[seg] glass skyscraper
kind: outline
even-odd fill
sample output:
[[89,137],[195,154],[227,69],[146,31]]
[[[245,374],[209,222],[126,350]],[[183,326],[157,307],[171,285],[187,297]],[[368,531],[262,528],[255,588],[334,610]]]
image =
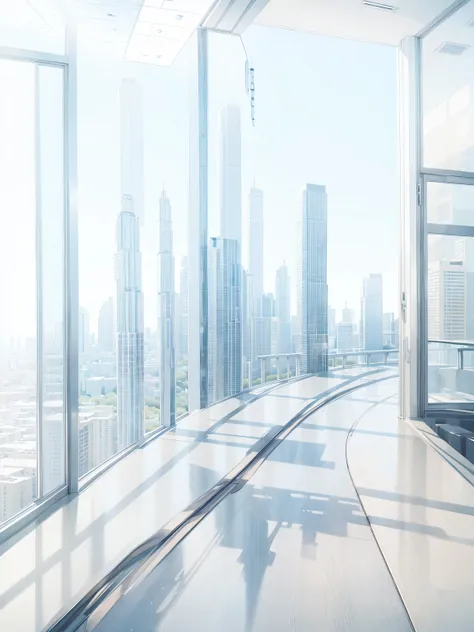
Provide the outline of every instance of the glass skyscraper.
[[240,249],[237,240],[217,238],[212,238],[209,245],[208,260],[209,324],[208,345],[209,355],[208,389],[210,402],[215,402],[228,396],[240,392],[242,388],[242,350],[241,293],[242,273],[240,261]]
[[143,296],[141,284],[141,257],[139,239],[139,220],[133,212],[133,201],[131,196],[124,196],[122,203],[122,210],[117,219],[117,252],[115,262],[117,297],[117,414],[118,418],[117,437],[119,450],[137,441],[143,432],[144,414],[144,339]]
[[301,372],[306,373],[317,373],[327,370],[328,336],[327,242],[327,194],[324,186],[313,184],[307,184],[303,194],[302,213],[298,228],[298,253],[299,259],[298,282],[298,314],[301,324],[301,336],[300,351],[302,355],[301,364]]

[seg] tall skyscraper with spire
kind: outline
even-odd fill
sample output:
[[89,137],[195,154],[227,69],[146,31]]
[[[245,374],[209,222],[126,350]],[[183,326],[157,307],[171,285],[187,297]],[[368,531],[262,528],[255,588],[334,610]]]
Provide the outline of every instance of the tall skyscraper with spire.
[[230,395],[239,393],[242,389],[242,333],[241,312],[242,296],[241,298],[242,271],[240,261],[240,253],[237,241],[231,239],[211,238],[208,251],[209,307],[209,334],[208,338],[209,360],[208,388],[210,404]]
[[158,325],[160,372],[160,410],[161,424],[167,426],[173,426],[175,422],[175,355],[174,332],[174,270],[173,239],[170,201],[163,189],[159,203],[159,240],[158,263]]
[[302,354],[301,365],[301,372],[314,373],[322,372],[327,370],[328,340],[328,299],[327,276],[327,197],[325,187],[320,185],[312,184],[307,184],[303,194],[303,201],[300,225],[298,231],[299,242],[298,247],[298,313],[301,329],[300,350]]
[[144,323],[140,239],[140,224],[144,221],[143,198],[143,145],[141,101],[140,89],[134,79],[124,79],[120,88],[121,162],[121,209],[117,218],[117,252],[115,258],[116,295],[117,377],[117,441],[119,450],[139,440],[144,431]]
[[115,259],[115,267],[117,302],[117,427],[118,450],[122,449],[135,442],[142,436],[144,428],[144,340],[143,295],[141,283],[141,258],[139,238],[139,220],[133,211],[133,197],[127,194],[122,200],[122,209],[117,218],[117,251]]

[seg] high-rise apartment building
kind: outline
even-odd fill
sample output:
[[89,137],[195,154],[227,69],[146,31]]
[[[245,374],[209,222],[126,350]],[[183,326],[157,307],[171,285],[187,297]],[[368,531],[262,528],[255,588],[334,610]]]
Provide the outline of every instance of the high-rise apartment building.
[[160,385],[160,414],[161,424],[167,426],[173,426],[175,422],[175,378],[174,315],[174,271],[173,238],[170,200],[163,189],[159,203],[159,240],[158,263],[158,327],[159,349]]
[[433,341],[440,340],[464,340],[466,336],[466,277],[463,261],[440,261],[429,264],[428,271],[428,338]]
[[272,324],[275,313],[275,301],[272,294],[264,294],[261,298],[261,308],[260,315],[254,315],[251,320],[252,324],[252,357],[256,367],[255,361],[262,355],[268,355],[272,353]]
[[98,344],[100,351],[109,353],[114,351],[116,342],[115,323],[115,309],[113,297],[109,297],[102,305],[99,312],[98,321]]
[[346,322],[342,321],[336,324],[336,347],[338,352],[352,351],[354,347],[354,324],[351,322]]
[[383,348],[383,283],[381,274],[369,274],[363,281],[361,301],[360,332],[360,345],[363,350],[379,350]]
[[327,370],[328,336],[328,301],[327,278],[327,198],[325,186],[313,184],[307,184],[303,194],[303,200],[301,218],[298,229],[298,315],[301,325],[301,338],[300,351],[302,355],[301,364],[301,372],[316,373]]
[[117,431],[118,449],[122,449],[139,439],[143,431],[144,417],[144,341],[143,296],[141,282],[141,256],[139,242],[139,221],[133,211],[133,199],[129,195],[122,200],[122,210],[117,219],[117,252],[115,262],[117,301],[117,403],[118,426]]
[[[466,340],[474,341],[474,238],[470,237],[464,237],[455,240],[454,256],[454,260],[463,262],[466,284]],[[466,360],[471,364],[473,360],[472,354],[466,354]]]
[[347,304],[347,300],[343,309],[342,312],[341,322],[346,323],[354,323],[355,321],[354,314],[354,310],[350,308],[348,308]]
[[263,283],[263,191],[257,188],[251,187],[248,199],[249,214],[248,218],[249,240],[249,272],[252,276],[253,280],[252,312],[257,316],[261,314],[261,298],[264,292]]
[[283,262],[276,272],[275,287],[275,316],[277,320],[277,332],[276,353],[290,353],[292,349],[291,338],[291,287],[287,264]]
[[240,391],[242,386],[243,329],[242,324],[242,285],[243,277],[241,263],[242,231],[241,164],[241,132],[240,109],[234,105],[226,105],[220,113],[220,237],[210,239],[208,254],[208,394],[209,403]]
[[242,385],[242,333],[241,310],[241,292],[242,274],[240,258],[240,247],[236,240],[217,238],[212,238],[209,245],[208,256],[209,329],[208,334],[208,391],[210,403],[240,392]]

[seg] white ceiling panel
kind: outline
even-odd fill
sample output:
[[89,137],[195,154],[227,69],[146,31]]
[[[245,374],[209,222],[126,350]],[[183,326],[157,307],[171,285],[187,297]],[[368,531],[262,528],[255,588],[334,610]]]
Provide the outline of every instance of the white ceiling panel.
[[395,11],[384,10],[363,5],[362,0],[271,0],[255,21],[262,25],[289,29],[299,31],[396,46],[406,36],[416,34],[453,4],[453,0],[380,0],[380,4],[394,5]]

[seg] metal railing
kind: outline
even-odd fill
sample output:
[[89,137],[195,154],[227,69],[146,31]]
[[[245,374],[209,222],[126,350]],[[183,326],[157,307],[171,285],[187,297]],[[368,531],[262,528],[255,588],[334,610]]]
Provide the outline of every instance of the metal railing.
[[465,352],[474,352],[474,342],[472,341],[443,340],[433,339],[429,339],[428,342],[430,344],[438,344],[443,345],[454,346],[458,347],[457,350],[457,368],[460,370],[464,369],[464,356]]
[[[337,352],[328,352],[328,368],[336,368],[336,358],[342,358],[342,368],[353,365],[363,364],[368,366],[372,364],[389,364],[389,356],[398,356],[399,349],[384,349],[380,350],[349,351]],[[267,361],[277,360],[277,380],[281,380],[280,360],[286,360],[286,374],[290,377],[290,370],[291,360],[295,359],[295,373],[298,377],[301,372],[301,363],[302,353],[283,353],[279,354],[271,354],[259,356],[261,381],[262,384],[266,383],[267,377]],[[358,361],[348,365],[347,358],[363,358],[363,361]],[[375,358],[379,358],[378,362]]]
[[[295,376],[299,378],[301,371],[301,361],[302,353],[280,353],[278,354],[274,354],[262,355],[257,357],[260,363],[260,368],[261,382],[262,384],[266,383],[267,371],[267,361],[276,360],[277,368],[277,380],[281,379],[280,365],[281,359],[286,360],[286,371],[287,379],[290,379],[290,372],[291,360],[295,359]],[[250,387],[251,375],[251,370],[249,370],[249,385]]]
[[[358,361],[353,364],[355,365],[360,364],[364,364],[368,366],[371,364],[371,359],[382,356],[383,360],[381,361],[375,362],[375,364],[388,364],[390,355],[398,355],[399,351],[398,349],[384,349],[380,350],[371,350],[344,352],[328,352],[328,367],[336,368],[336,358],[342,358],[342,368],[346,368],[347,364],[347,358],[366,358],[363,362]],[[332,366],[330,362],[331,358],[333,361]]]

